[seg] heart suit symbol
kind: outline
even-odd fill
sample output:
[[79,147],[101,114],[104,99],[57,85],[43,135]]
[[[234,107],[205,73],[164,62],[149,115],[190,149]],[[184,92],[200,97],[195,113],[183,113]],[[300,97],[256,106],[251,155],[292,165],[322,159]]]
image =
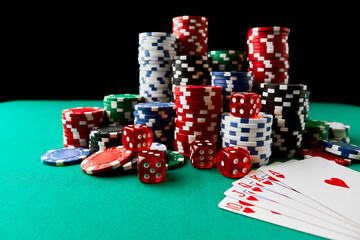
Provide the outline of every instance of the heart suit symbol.
[[325,183],[332,185],[346,188],[350,188],[344,181],[338,178],[332,178],[324,180]]

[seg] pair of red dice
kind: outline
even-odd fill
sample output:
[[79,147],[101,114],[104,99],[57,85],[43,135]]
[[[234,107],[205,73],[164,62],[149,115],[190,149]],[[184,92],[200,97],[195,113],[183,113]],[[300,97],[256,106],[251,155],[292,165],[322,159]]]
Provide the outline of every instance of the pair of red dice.
[[122,142],[125,148],[131,150],[137,154],[138,161],[137,166],[139,180],[144,183],[157,183],[161,182],[165,179],[166,171],[166,166],[165,155],[162,151],[156,150],[149,150],[153,142],[153,133],[150,127],[142,124],[132,124],[124,127],[122,134]]
[[247,118],[255,118],[260,113],[261,105],[261,99],[259,94],[253,93],[242,92],[232,93],[230,100],[229,108],[232,115],[236,117]]
[[228,147],[222,148],[218,153],[215,143],[208,140],[197,140],[192,142],[190,148],[191,152],[190,159],[192,166],[199,169],[210,168],[214,167],[217,163],[217,167],[221,174],[229,178],[240,178],[247,174],[250,169],[251,165],[249,152],[245,149],[239,146]]

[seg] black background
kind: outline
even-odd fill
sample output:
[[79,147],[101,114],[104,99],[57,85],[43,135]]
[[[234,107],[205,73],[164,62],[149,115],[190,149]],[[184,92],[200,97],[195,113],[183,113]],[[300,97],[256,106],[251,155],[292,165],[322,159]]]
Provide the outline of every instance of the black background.
[[265,5],[260,2],[247,3],[224,1],[213,4],[181,1],[144,3],[138,2],[114,5],[55,5],[23,6],[21,10],[13,9],[4,27],[9,32],[3,36],[7,42],[5,49],[7,53],[4,65],[4,72],[0,97],[0,101],[22,99],[102,99],[104,95],[112,93],[138,93],[139,77],[137,57],[138,51],[138,33],[143,32],[159,31],[172,32],[172,17],[187,15],[206,16],[209,20],[209,33],[208,50],[232,49],[247,50],[246,37],[249,28],[261,26],[281,26],[290,28],[289,41],[290,56],[289,83],[305,83],[311,92],[311,102],[336,102],[360,105],[359,97],[359,52],[358,35],[360,31],[355,6],[343,4],[327,6],[320,5],[314,6],[303,3],[270,4]]

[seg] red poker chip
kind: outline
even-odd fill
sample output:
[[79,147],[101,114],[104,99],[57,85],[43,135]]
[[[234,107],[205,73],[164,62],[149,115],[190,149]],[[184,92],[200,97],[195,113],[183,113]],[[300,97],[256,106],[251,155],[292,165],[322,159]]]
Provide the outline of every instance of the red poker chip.
[[212,141],[215,143],[217,143],[219,138],[218,134],[216,134],[208,136],[203,136],[191,135],[183,134],[176,132],[174,134],[174,139],[180,141],[180,142],[184,142],[190,144],[194,141],[197,140],[207,140]]
[[255,63],[249,62],[249,68],[253,69],[260,68],[265,68],[267,69],[280,68],[278,69],[282,68],[286,69],[290,68],[290,65],[285,63],[281,64],[271,64]]
[[290,28],[277,26],[271,26],[267,27],[257,27],[251,28],[247,31],[250,32],[284,32],[288,33],[290,32]]
[[89,138],[89,131],[87,132],[77,132],[63,131],[63,136],[68,137],[66,138],[71,138],[75,139],[77,138],[84,139]]
[[331,161],[333,161],[341,165],[345,166],[349,166],[351,163],[351,159],[347,159],[330,153],[323,150],[324,149],[316,148],[311,148],[307,149],[303,149],[301,152],[304,158],[311,157],[321,157]]
[[104,115],[104,109],[99,107],[78,107],[76,108],[64,109],[61,113],[65,116],[73,117],[80,116],[88,116],[90,115],[95,116]]
[[262,67],[253,67],[255,68],[249,67],[248,69],[249,73],[251,71],[256,76],[257,73],[267,74],[280,73],[288,72],[288,69],[286,68],[274,68],[266,69]]
[[255,51],[249,52],[248,55],[249,56],[253,58],[257,58],[262,57],[266,59],[269,58],[289,58],[289,53],[281,52],[268,53],[260,51],[256,51],[256,48]]
[[177,119],[180,121],[198,123],[215,122],[219,121],[219,114],[205,115],[184,114],[183,114],[177,114]]
[[260,33],[256,34],[248,33],[247,36],[247,40],[251,40],[266,39],[270,39],[268,40],[275,39],[287,39],[289,38],[289,34],[285,33],[277,32],[279,33],[267,33],[263,32],[265,33]]
[[[178,90],[174,89],[173,91],[176,99],[176,97],[195,97],[200,98],[207,97],[205,98],[212,97],[222,97],[222,93],[220,92],[200,92],[192,91],[194,92],[183,90]],[[184,86],[186,85],[182,86],[180,87],[186,87]],[[173,86],[175,86],[174,84]]]
[[222,101],[216,101],[218,102],[212,101],[194,101],[178,100],[174,100],[174,103],[179,107],[190,106],[190,107],[195,106],[204,107],[209,106],[221,107],[222,105]]
[[178,133],[186,135],[201,136],[212,136],[219,133],[219,129],[217,128],[213,128],[215,129],[211,131],[199,130],[185,130],[181,128],[177,127],[175,127],[175,133]]
[[210,122],[200,123],[193,122],[189,121],[182,121],[176,118],[175,121],[175,125],[176,127],[187,128],[201,129],[206,130],[211,129],[219,125],[219,121]]
[[204,115],[211,114],[221,114],[222,110],[223,110],[222,108],[220,109],[209,110],[203,109],[190,109],[178,108],[176,109],[177,113],[188,114],[206,114]]
[[99,120],[70,120],[72,121],[66,120],[62,118],[61,120],[63,124],[68,124],[74,126],[83,126],[91,124],[93,124],[97,125],[103,123],[103,119]]
[[211,101],[218,102],[222,101],[222,97],[221,95],[211,96],[197,96],[199,95],[191,96],[186,96],[176,95],[174,100],[177,101],[196,101],[194,102],[203,101]]
[[186,86],[175,86],[174,88],[175,92],[180,92],[184,91],[191,92],[198,92],[200,96],[201,95],[204,93],[213,92],[220,93],[221,95],[221,89],[223,88],[216,86],[202,86],[188,85]]
[[289,37],[287,36],[289,35],[276,35],[258,36],[248,35],[247,38],[247,43],[254,42],[254,43],[257,42],[261,43],[266,42],[281,42],[285,41],[287,42]]
[[259,56],[255,57],[254,55],[250,56],[247,56],[247,60],[250,61],[264,61],[268,60],[273,61],[286,61],[290,58],[284,57],[279,57],[271,56],[265,57]]
[[119,146],[117,147],[113,147],[104,149],[93,154],[84,159],[81,164],[81,168],[84,173],[89,174],[98,174],[111,171],[123,165],[131,160],[133,155],[132,151],[127,149],[123,146]]
[[176,109],[180,108],[186,110],[206,110],[221,111],[222,107],[223,107],[222,104],[214,105],[204,105],[206,104],[200,105],[188,105],[175,103],[176,105]]
[[201,22],[208,22],[208,18],[203,16],[186,15],[182,16],[178,16],[173,18],[172,20],[173,22],[182,21],[188,21],[195,20]]

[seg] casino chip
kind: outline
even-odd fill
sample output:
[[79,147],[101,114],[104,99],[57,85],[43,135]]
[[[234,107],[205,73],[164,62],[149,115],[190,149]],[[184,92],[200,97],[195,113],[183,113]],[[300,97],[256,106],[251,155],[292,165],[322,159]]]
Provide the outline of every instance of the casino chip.
[[97,152],[85,158],[81,163],[81,168],[84,173],[91,175],[95,174],[99,174],[111,171],[120,167],[131,161],[133,156],[133,152],[127,149],[123,146],[119,146],[117,147],[113,147],[104,149]]
[[182,55],[178,56],[172,56],[171,61],[172,71],[171,78],[173,88],[177,85],[178,86],[191,85],[210,85],[211,78],[210,73],[212,70],[211,66],[212,62],[211,58],[206,56],[193,56]]
[[350,127],[349,125],[346,125],[342,123],[337,122],[333,122],[325,121],[325,125],[329,125],[328,140],[334,140],[339,142],[350,143],[349,133]]
[[248,66],[246,55],[246,51],[234,50],[213,50],[208,52],[208,56],[212,58],[212,70],[215,71],[241,72],[242,71],[247,70]]
[[185,163],[185,159],[184,155],[176,151],[170,150],[168,150],[166,154],[166,159],[167,169],[171,170],[172,169],[176,169],[182,167]]
[[249,66],[248,71],[254,73],[254,80],[255,88],[258,88],[260,83],[288,83],[289,79],[288,73],[289,67],[289,52],[288,37],[290,30],[289,28],[281,27],[256,27],[248,30],[247,41]]
[[171,66],[170,61],[172,56],[175,56],[177,47],[176,42],[176,35],[172,33],[160,32],[144,32],[139,34],[138,63],[139,61],[139,93],[144,97],[147,102],[169,102],[172,96],[171,89]]
[[253,88],[254,81],[253,78],[253,74],[248,72],[226,71],[212,71],[211,74],[211,85],[213,86],[217,86],[222,87],[222,93],[224,101],[224,109],[228,109],[229,107],[229,101],[231,97],[232,94],[236,92],[252,92]]
[[93,129],[90,133],[90,153],[94,153],[100,150],[104,150],[106,148],[122,145],[122,131],[124,127],[125,126],[119,125],[108,125],[110,126],[106,126],[98,128]]
[[347,158],[358,160],[360,160],[360,147],[358,146],[342,142],[340,142],[332,140],[324,140],[323,143],[323,149],[328,152],[342,157]]
[[134,119],[133,113],[135,104],[140,103],[145,101],[144,97],[137,94],[112,94],[104,96],[103,102],[106,115],[106,120],[109,124],[120,125],[124,126],[133,123]]
[[302,84],[290,84],[268,83],[260,83],[259,87],[262,103],[261,111],[266,113],[273,114],[272,136],[273,140],[272,152],[272,156],[282,158],[292,158],[299,152],[303,138],[303,133],[305,129],[305,116],[307,115],[305,107],[305,101],[307,90],[307,86]]
[[258,116],[254,118],[242,118],[233,116],[231,113],[226,112],[222,114],[221,121],[221,129],[220,134],[222,138],[222,147],[240,146],[248,150],[250,157],[252,167],[259,167],[267,164],[272,153],[272,140],[271,135],[272,131],[273,115],[261,112],[260,112]]
[[81,163],[82,160],[88,156],[89,156],[90,152],[89,150],[85,148],[75,147],[71,147],[67,148],[62,148],[48,151],[41,156],[41,160],[44,164],[52,166],[63,166],[72,165],[76,164]]
[[321,121],[308,119],[306,122],[305,127],[303,134],[302,146],[305,148],[315,148],[322,147],[322,144],[323,140],[327,140],[329,135],[329,125],[325,121]]
[[173,145],[174,143],[174,149],[182,154],[188,159],[190,156],[190,145],[192,141],[199,140],[209,140],[215,143],[219,141],[218,134],[219,136],[219,124],[220,116],[223,110],[221,87],[213,86],[197,86],[193,85],[191,86],[174,86],[174,100],[176,107],[175,131]]
[[66,109],[62,110],[63,139],[63,143],[64,147],[78,147],[89,148],[89,134],[92,128],[102,126],[104,123],[104,109],[99,107],[79,107],[75,108]]
[[153,142],[161,143],[168,147],[172,145],[172,141],[174,134],[174,122],[176,114],[175,105],[174,103],[166,102],[153,102],[149,103],[140,103],[135,105],[134,118],[135,116],[134,123],[137,124],[143,124],[148,126],[152,129],[153,133]]
[[208,20],[206,17],[198,16],[180,16],[172,18],[172,28],[173,32],[176,36],[177,50],[177,55],[198,56],[206,56],[208,51],[207,47],[208,41]]

